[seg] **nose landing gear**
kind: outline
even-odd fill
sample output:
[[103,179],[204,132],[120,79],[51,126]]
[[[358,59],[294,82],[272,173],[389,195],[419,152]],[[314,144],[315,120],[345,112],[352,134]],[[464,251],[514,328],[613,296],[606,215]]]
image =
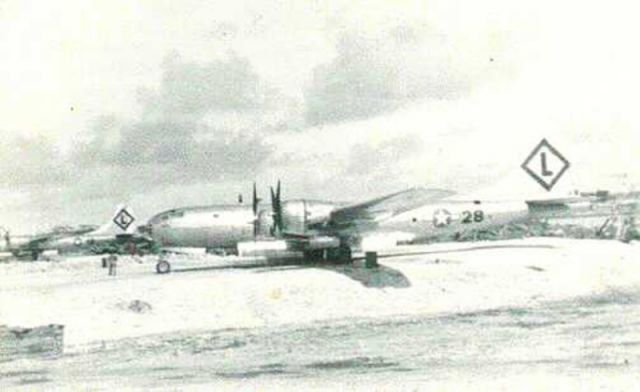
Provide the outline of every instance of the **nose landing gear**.
[[171,266],[169,262],[161,259],[156,265],[156,272],[159,274],[166,274],[170,272],[171,270]]

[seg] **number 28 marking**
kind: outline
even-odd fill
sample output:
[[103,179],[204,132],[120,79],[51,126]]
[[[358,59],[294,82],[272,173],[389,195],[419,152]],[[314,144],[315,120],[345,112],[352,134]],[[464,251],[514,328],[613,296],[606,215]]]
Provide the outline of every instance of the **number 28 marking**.
[[478,223],[483,221],[484,219],[484,214],[482,210],[477,210],[472,212],[470,211],[463,211],[462,213],[462,217],[463,217],[461,222],[464,224],[469,224],[474,222]]

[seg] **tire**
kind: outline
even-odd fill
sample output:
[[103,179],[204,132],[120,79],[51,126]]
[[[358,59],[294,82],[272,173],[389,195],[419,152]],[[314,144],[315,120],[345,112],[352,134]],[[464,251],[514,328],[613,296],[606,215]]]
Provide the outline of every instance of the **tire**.
[[351,248],[347,245],[344,244],[337,248],[330,249],[328,253],[328,261],[335,264],[351,264],[353,260],[352,261],[352,257]]
[[156,270],[158,274],[165,274],[170,272],[171,271],[171,267],[170,263],[164,260],[160,260],[156,265]]
[[342,264],[349,264],[353,263],[352,253],[351,248],[347,245],[341,245],[339,249],[339,253],[338,262]]
[[323,260],[323,251],[321,250],[316,250],[305,251],[304,254],[304,263],[315,263],[319,262]]

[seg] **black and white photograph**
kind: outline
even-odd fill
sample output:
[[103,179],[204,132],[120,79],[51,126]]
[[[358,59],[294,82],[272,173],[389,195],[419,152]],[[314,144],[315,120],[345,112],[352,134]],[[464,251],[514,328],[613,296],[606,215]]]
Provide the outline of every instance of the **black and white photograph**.
[[0,390],[33,391],[339,391],[635,391],[640,383],[640,61],[640,4],[632,1],[384,0],[137,0],[0,0]]

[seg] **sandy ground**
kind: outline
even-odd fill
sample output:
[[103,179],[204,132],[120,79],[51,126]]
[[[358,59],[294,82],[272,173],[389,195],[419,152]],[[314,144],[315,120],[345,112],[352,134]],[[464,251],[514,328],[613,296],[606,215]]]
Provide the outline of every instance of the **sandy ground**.
[[[157,275],[154,270],[155,259],[136,260],[121,257],[116,278],[108,276],[98,257],[85,257],[38,263],[0,263],[0,321],[11,326],[31,326],[56,323],[65,325],[65,348],[67,352],[81,351],[110,340],[185,330],[217,330],[232,328],[272,327],[309,324],[320,321],[355,318],[380,318],[397,316],[454,313],[512,306],[524,306],[640,285],[640,245],[606,241],[554,239],[529,239],[523,240],[467,244],[441,244],[404,250],[425,251],[425,254],[381,259],[381,269],[368,271],[360,266],[312,267],[266,267],[250,269],[214,269]],[[149,304],[151,309],[138,313],[128,306],[137,300]]]

